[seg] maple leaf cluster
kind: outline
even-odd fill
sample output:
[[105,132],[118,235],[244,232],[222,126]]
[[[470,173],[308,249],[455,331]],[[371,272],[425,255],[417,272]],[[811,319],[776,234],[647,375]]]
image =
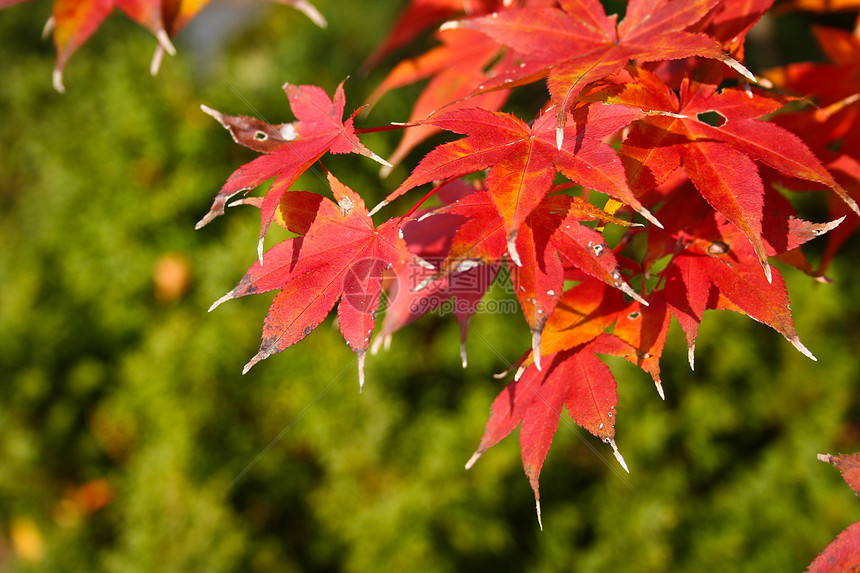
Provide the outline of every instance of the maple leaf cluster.
[[[519,427],[523,466],[533,490],[540,522],[539,477],[564,407],[576,423],[610,445],[621,466],[628,469],[615,441],[618,396],[614,376],[599,355],[621,356],[649,374],[662,398],[660,361],[672,317],[685,332],[691,368],[699,325],[707,309],[725,309],[744,314],[775,329],[803,354],[815,360],[794,329],[784,277],[769,261],[775,257],[824,281],[823,268],[814,269],[798,247],[852,219],[841,228],[855,228],[860,164],[858,140],[858,39],[833,30],[818,33],[834,64],[798,64],[757,77],[743,65],[745,35],[770,7],[770,0],[630,0],[624,16],[608,15],[598,0],[412,1],[386,42],[366,63],[374,66],[433,26],[439,44],[426,53],[396,65],[371,97],[374,102],[391,90],[423,79],[428,81],[409,118],[403,138],[388,163],[361,144],[354,113],[344,121],[345,99],[340,85],[332,98],[315,86],[284,86],[296,121],[277,125],[203,108],[229,130],[235,141],[262,154],[230,175],[198,229],[220,215],[231,198],[273,179],[264,197],[244,197],[235,202],[261,209],[258,259],[237,286],[214,305],[243,295],[279,290],[265,320],[261,348],[244,370],[306,337],[337,306],[338,327],[359,361],[359,382],[363,384],[366,352],[386,345],[397,330],[452,300],[461,329],[463,366],[469,321],[493,279],[506,267],[533,343],[513,367],[513,379],[492,403],[490,418],[469,467],[488,449]],[[384,175],[429,136],[443,131],[461,136],[435,146],[385,200],[369,212],[360,196],[327,172],[334,200],[292,188],[298,177],[329,153],[357,153],[382,163]],[[819,223],[799,219],[785,193],[826,189],[835,198],[832,221]],[[525,119],[501,111],[512,88],[545,81],[548,97],[534,103],[535,116]],[[370,217],[411,190],[430,184],[429,191],[405,214],[375,224]],[[263,253],[263,241],[273,221],[296,235]],[[610,244],[603,233],[608,226],[622,227],[622,240]],[[381,327],[371,342],[382,295],[388,300]],[[423,203],[435,194],[441,204],[427,208]],[[799,111],[780,113],[789,102]]]

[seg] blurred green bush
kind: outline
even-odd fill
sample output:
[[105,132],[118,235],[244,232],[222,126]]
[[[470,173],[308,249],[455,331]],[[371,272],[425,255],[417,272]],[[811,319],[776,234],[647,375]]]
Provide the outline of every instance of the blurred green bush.
[[[269,296],[250,297],[205,313],[210,304],[234,285],[254,258],[258,218],[251,208],[236,208],[200,232],[192,229],[227,176],[252,156],[198,109],[201,102],[231,114],[257,115],[273,122],[291,120],[281,83],[315,83],[330,91],[347,76],[348,107],[358,107],[385,71],[362,77],[358,66],[383,37],[399,6],[392,0],[376,3],[317,1],[331,25],[322,31],[288,7],[258,6],[221,51],[199,52],[179,35],[179,57],[165,61],[156,79],[146,73],[154,40],[123,17],[114,15],[68,65],[65,97],[51,91],[52,47],[37,36],[51,3],[41,2],[0,10],[0,308],[0,571],[497,571],[801,571],[843,527],[860,518],[860,505],[834,469],[816,460],[815,453],[860,450],[857,359],[860,280],[856,239],[831,270],[835,285],[814,284],[806,277],[787,271],[798,332],[820,361],[810,363],[777,334],[744,317],[712,312],[702,326],[695,372],[689,372],[682,335],[672,330],[664,366],[667,402],[660,401],[648,377],[622,361],[609,361],[620,382],[618,441],[633,473],[621,475],[605,446],[571,424],[557,435],[541,480],[545,531],[538,531],[531,492],[520,468],[517,438],[506,439],[467,472],[462,467],[479,442],[491,401],[503,384],[491,378],[529,346],[520,316],[480,315],[472,322],[469,369],[459,368],[458,329],[452,318],[428,318],[396,335],[391,351],[368,360],[368,386],[359,395],[354,357],[329,321],[297,347],[272,357],[242,377],[241,367],[256,351]],[[355,157],[331,160],[333,172],[373,203],[393,188],[403,171],[380,183],[375,163]],[[388,95],[365,121],[371,126],[406,117],[416,91]],[[394,149],[396,134],[371,134],[363,140],[382,156]],[[311,172],[297,186],[324,192],[324,182]]]

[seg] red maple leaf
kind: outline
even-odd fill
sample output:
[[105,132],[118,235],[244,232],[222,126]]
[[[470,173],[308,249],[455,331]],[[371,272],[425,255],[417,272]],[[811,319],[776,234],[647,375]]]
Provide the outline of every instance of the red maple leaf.
[[[615,321],[618,315],[626,305],[619,291],[598,280],[588,279],[565,291],[558,302],[556,308],[545,325],[541,346],[541,354],[550,355],[563,350],[574,348],[593,341],[605,332]],[[530,366],[530,360],[526,359],[522,364],[526,367]]]
[[510,267],[516,293],[532,332],[532,359],[537,368],[541,370],[542,333],[547,322],[555,310],[563,289],[566,271],[574,270],[616,288],[642,303],[648,305],[622,278],[617,259],[601,233],[581,222],[595,220],[625,225],[630,225],[612,216],[577,197],[557,195],[545,198],[526,220],[517,239],[518,248],[523,255],[522,265]]
[[462,271],[481,263],[492,263],[498,261],[503,257],[506,247],[504,225],[504,221],[498,212],[492,199],[485,189],[480,188],[451,204],[436,210],[426,219],[432,221],[435,217],[452,215],[460,217],[460,224],[451,237],[451,243],[445,258],[439,266],[440,274]]
[[[540,520],[539,475],[558,424],[561,407],[566,406],[576,422],[604,440],[610,441],[620,462],[624,463],[614,444],[614,408],[617,398],[613,376],[595,354],[613,354],[625,358],[650,373],[662,398],[659,361],[668,332],[670,313],[679,319],[692,344],[704,309],[721,308],[743,313],[775,328],[807,356],[813,357],[799,341],[792,322],[784,282],[776,269],[770,283],[757,271],[758,258],[741,232],[700,198],[681,199],[689,190],[682,189],[666,198],[666,230],[657,232],[655,243],[664,245],[660,250],[649,245],[649,251],[665,252],[667,244],[674,243],[677,249],[663,274],[665,285],[643,299],[627,303],[608,280],[598,281],[599,272],[587,277],[588,264],[578,269],[580,284],[564,292],[544,325],[540,350],[545,357],[543,370],[535,360],[537,352],[521,361],[515,380],[495,399],[481,444],[467,466],[519,425],[523,465],[535,493],[538,515]],[[839,222],[816,224],[792,218],[787,201],[774,194],[767,203],[767,213],[762,224],[765,251],[771,255],[790,250],[834,227]],[[530,229],[551,229],[543,233],[557,233],[567,225],[551,224],[551,215],[559,211],[561,195],[547,198],[525,221],[542,220]],[[551,234],[552,253],[564,253]],[[539,308],[539,301],[523,302],[524,309]]]
[[662,183],[680,166],[709,204],[735,224],[749,240],[768,279],[772,276],[762,235],[764,186],[755,161],[759,161],[781,172],[831,187],[853,208],[857,208],[854,202],[798,137],[781,127],[760,118],[781,108],[785,102],[783,98],[756,90],[748,91],[732,88],[716,91],[723,74],[714,64],[702,64],[694,79],[686,79],[681,85],[680,98],[655,75],[633,66],[612,80],[614,85],[606,90],[608,100],[651,110],[653,114],[633,124],[620,152],[627,168],[631,187],[640,194]]
[[843,30],[815,26],[814,31],[821,48],[834,63],[802,62],[767,71],[767,77],[783,88],[811,100],[817,105],[776,116],[775,121],[800,135],[828,164],[846,154],[860,161],[860,128],[857,124],[860,117],[860,36]]
[[[507,91],[494,91],[465,100],[465,98],[486,81],[493,70],[486,72],[485,68],[498,54],[499,46],[491,39],[475,31],[462,29],[452,30],[440,30],[436,36],[443,44],[416,58],[403,61],[395,67],[369,97],[369,103],[374,104],[390,90],[417,82],[423,79],[432,78],[416,101],[409,118],[410,123],[422,123],[418,127],[407,130],[388,161],[395,166],[417,145],[440,130],[424,121],[444,108],[448,111],[466,106],[483,108],[495,111],[501,108],[507,98]],[[504,65],[505,61],[499,61],[492,68]],[[383,168],[383,176],[388,175],[388,168]]]
[[707,16],[694,28],[700,30],[719,41],[722,45],[737,46],[740,50],[748,32],[772,6],[775,0],[723,0],[717,4]]
[[[724,217],[708,209],[706,204],[688,199],[687,205],[674,201],[673,213],[666,210],[667,229],[671,229],[674,222],[690,214],[701,213],[701,218],[689,232],[680,231],[677,236],[683,246],[672,259],[664,272],[667,305],[687,335],[690,363],[692,367],[695,340],[704,309],[731,309],[745,314],[771,327],[782,335],[805,355],[814,360],[814,356],[800,341],[793,324],[785,282],[777,269],[773,269],[772,280],[768,281],[756,271],[758,256],[739,229]],[[816,224],[798,220],[783,219],[784,228],[780,231],[776,222],[768,223],[768,236],[784,250],[795,248],[807,240],[825,233],[839,223]],[[777,249],[769,242],[764,242],[766,254],[777,254]]]
[[[737,61],[744,62],[745,44],[747,34],[771,6],[775,0],[721,0],[698,23],[687,28],[687,32],[704,34],[713,38]],[[696,56],[678,60],[667,60],[645,63],[641,66],[656,73],[669,85],[677,87],[682,79],[698,67],[702,61]],[[732,80],[736,78],[735,74],[724,68],[726,79]]]
[[[541,369],[531,356],[523,360],[514,379],[494,401],[485,431],[477,450],[467,464],[467,470],[487,450],[520,426],[520,438],[523,467],[534,492],[539,523],[541,519],[539,484],[540,472],[558,426],[562,407],[566,408],[576,423],[612,445],[614,454],[626,471],[627,466],[616,445],[614,438],[617,398],[616,383],[609,369],[595,354],[602,353],[622,355],[651,373],[660,390],[658,361],[668,328],[668,314],[660,293],[651,301],[659,303],[652,308],[639,301],[627,305],[618,290],[595,278],[586,277],[576,286],[564,292],[545,324],[541,346],[545,359]],[[605,332],[614,324],[613,334]]]
[[818,459],[834,466],[840,470],[843,478],[846,482],[856,493],[860,494],[860,453],[846,455],[841,455],[819,454]]
[[687,28],[697,23],[717,4],[717,0],[632,0],[628,5],[625,18],[618,24],[617,15],[607,16],[599,0],[562,0],[561,9],[552,7],[529,7],[505,10],[480,18],[461,20],[450,25],[476,29],[514,50],[521,60],[521,64],[510,68],[482,86],[481,91],[516,85],[548,74],[548,87],[557,111],[557,137],[559,147],[564,136],[562,129],[566,122],[565,114],[572,106],[576,98],[587,85],[616,72],[633,60],[644,62],[679,59],[696,56],[719,60],[755,81],[755,77],[724,51],[716,40],[702,33],[687,32]]
[[372,55],[368,57],[363,66],[366,69],[374,66],[391,52],[409,43],[426,30],[452,17],[464,13],[468,15],[483,14],[502,6],[500,0],[412,0],[398,17],[387,37]]
[[274,180],[261,204],[261,228],[258,241],[258,256],[262,258],[263,240],[283,195],[301,174],[328,152],[336,154],[357,153],[371,158],[387,166],[387,163],[363,145],[355,134],[353,119],[358,110],[344,122],[342,118],[345,104],[345,98],[341,82],[332,100],[321,88],[314,86],[295,86],[286,83],[284,87],[297,122],[273,125],[256,118],[241,116],[228,116],[204,106],[203,110],[217,120],[229,131],[236,142],[264,154],[234,171],[217,195],[207,215],[197,223],[196,228],[201,228],[223,213],[228,200],[236,194],[253,188],[270,179]]
[[562,407],[566,407],[569,414],[577,424],[610,444],[619,463],[629,471],[614,441],[617,399],[616,382],[608,367],[591,351],[587,344],[547,356],[548,365],[541,371],[532,365],[502,391],[493,403],[489,419],[478,448],[465,466],[468,470],[485,451],[497,443],[521,424],[520,441],[523,466],[535,495],[537,516],[542,529],[539,485],[539,477],[553,438],[558,428]]
[[487,193],[460,180],[455,180],[441,187],[447,190],[457,188],[468,191],[454,202],[423,214],[419,220],[404,224],[404,236],[412,251],[422,260],[434,263],[436,268],[420,267],[399,270],[391,292],[391,302],[375,350],[396,330],[449,301],[461,328],[461,357],[464,368],[468,363],[465,344],[470,320],[483,296],[497,275],[505,249],[503,222]]
[[[860,200],[860,82],[860,36],[844,30],[822,27],[812,27],[822,51],[834,62],[833,63],[801,62],[768,71],[766,76],[779,86],[813,101],[815,106],[780,114],[774,118],[775,122],[798,134],[826,164],[837,180],[855,201]],[[826,252],[814,274],[820,275],[825,271],[834,255],[860,225],[860,220],[846,209],[845,205],[835,201],[829,201],[830,215],[835,219],[848,214],[850,218],[834,233],[829,236]],[[801,189],[804,182],[782,180],[778,182],[788,188]]]
[[[423,316],[436,311],[454,315],[460,326],[460,354],[463,367],[467,367],[468,361],[466,343],[471,317],[477,312],[479,303],[496,278],[501,264],[480,264],[455,273],[440,275],[434,270],[420,265],[403,265],[395,271],[395,277],[390,290],[383,323],[372,347],[374,355],[382,345],[389,346],[393,333]],[[429,262],[433,258],[425,258],[420,250],[417,254]]]
[[399,222],[391,221],[375,227],[360,196],[328,173],[328,180],[336,202],[305,192],[290,192],[284,195],[279,206],[283,223],[287,229],[302,235],[277,244],[252,266],[237,286],[213,305],[211,310],[226,301],[237,297],[279,289],[265,320],[260,350],[243,369],[245,373],[258,362],[294,344],[312,332],[325,318],[339,299],[338,318],[340,330],[349,346],[358,356],[360,386],[364,383],[364,362],[379,305],[384,272],[413,258],[400,234]]

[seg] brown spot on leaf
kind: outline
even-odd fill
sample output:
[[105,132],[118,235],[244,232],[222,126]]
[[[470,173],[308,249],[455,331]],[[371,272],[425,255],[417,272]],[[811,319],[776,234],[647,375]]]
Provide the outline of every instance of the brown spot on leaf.
[[724,242],[720,241],[714,241],[707,247],[707,252],[712,255],[718,255],[727,253],[729,250],[729,245]]

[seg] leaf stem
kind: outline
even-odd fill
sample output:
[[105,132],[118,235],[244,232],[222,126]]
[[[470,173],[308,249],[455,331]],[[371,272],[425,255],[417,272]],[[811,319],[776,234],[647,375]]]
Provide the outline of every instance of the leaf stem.
[[440,184],[435,186],[426,194],[414,205],[410,208],[408,212],[400,218],[403,219],[410,217],[417,209],[431,197],[442,187],[451,181],[454,177],[443,180]]
[[408,123],[393,123],[388,125],[375,127],[359,128],[354,128],[354,134],[359,135],[369,133],[392,131],[393,130],[404,129],[413,125]]

